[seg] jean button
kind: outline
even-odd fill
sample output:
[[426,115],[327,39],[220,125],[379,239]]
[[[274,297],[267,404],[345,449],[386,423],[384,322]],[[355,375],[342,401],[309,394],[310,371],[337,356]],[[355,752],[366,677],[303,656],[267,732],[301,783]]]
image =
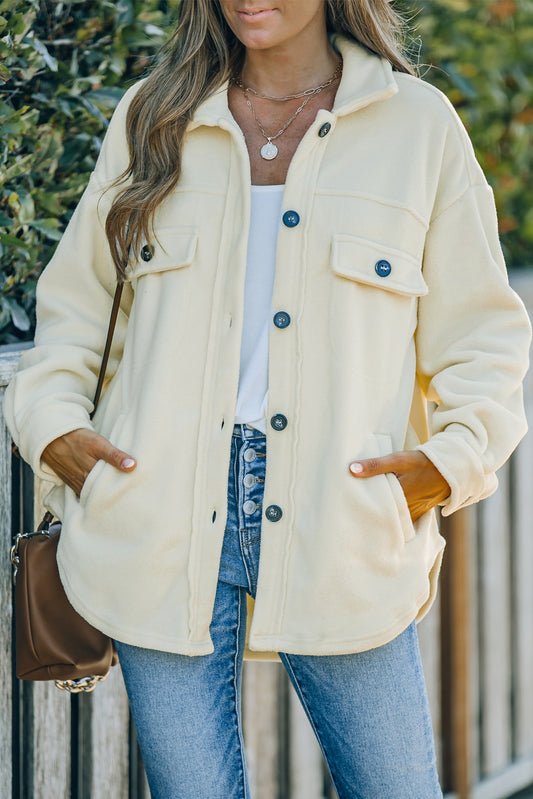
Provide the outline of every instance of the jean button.
[[257,478],[252,474],[248,474],[243,478],[243,483],[246,488],[250,488],[256,484],[257,480]]
[[250,515],[254,513],[257,509],[257,503],[252,500],[248,500],[244,502],[243,506],[243,510],[246,515]]
[[256,451],[252,448],[250,448],[244,451],[244,460],[249,463],[255,460],[256,456]]

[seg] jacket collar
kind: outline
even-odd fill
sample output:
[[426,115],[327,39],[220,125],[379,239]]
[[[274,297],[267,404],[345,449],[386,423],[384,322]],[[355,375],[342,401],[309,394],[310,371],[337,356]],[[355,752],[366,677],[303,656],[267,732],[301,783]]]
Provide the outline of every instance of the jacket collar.
[[[332,40],[333,45],[343,56],[343,72],[332,112],[333,116],[342,116],[361,109],[375,102],[386,99],[397,93],[398,89],[390,63],[367,50],[361,45],[340,35],[333,35]],[[203,125],[212,126],[220,126],[227,129],[228,125],[235,126],[235,121],[228,107],[227,98],[228,83],[226,82],[200,105],[188,127],[189,131]]]
[[336,34],[332,39],[333,46],[341,53],[343,60],[343,72],[332,113],[337,116],[342,116],[361,109],[375,102],[386,99],[397,93],[398,89],[391,64],[386,60],[370,52],[361,45],[342,36]]

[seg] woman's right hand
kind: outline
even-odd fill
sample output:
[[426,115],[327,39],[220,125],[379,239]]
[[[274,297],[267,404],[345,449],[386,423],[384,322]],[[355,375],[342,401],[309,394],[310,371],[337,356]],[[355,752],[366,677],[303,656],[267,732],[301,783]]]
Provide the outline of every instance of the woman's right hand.
[[103,460],[110,464],[120,471],[131,472],[137,465],[136,460],[126,453],[113,446],[107,439],[95,432],[88,429],[80,428],[59,437],[50,443],[43,452],[41,457],[42,461],[56,473],[61,480],[79,496],[87,476],[98,460]]

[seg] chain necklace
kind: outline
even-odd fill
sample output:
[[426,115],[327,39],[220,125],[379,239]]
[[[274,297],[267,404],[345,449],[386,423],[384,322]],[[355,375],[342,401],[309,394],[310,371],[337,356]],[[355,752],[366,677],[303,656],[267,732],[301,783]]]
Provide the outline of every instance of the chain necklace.
[[342,60],[339,61],[334,73],[322,84],[314,88],[310,88],[297,93],[279,97],[263,94],[259,92],[251,87],[245,87],[240,78],[234,78],[233,81],[237,86],[246,92],[253,94],[258,98],[278,102],[282,102],[300,98],[317,93],[332,84],[340,75],[342,71]]
[[[273,142],[283,134],[294,120],[301,112],[312,98],[317,95],[325,88],[333,83],[340,76],[342,69],[342,61],[340,61],[335,70],[328,80],[319,86],[313,88],[307,89],[300,93],[283,97],[272,97],[260,94],[249,87],[245,87],[239,79],[235,80],[236,85],[242,90],[245,101],[249,108],[262,134],[267,141],[260,149],[260,154],[264,160],[273,160],[278,154],[278,147]],[[303,97],[305,98],[300,105],[284,125],[275,135],[269,136],[266,132],[256,113],[251,101],[247,96],[248,91],[254,94],[259,98],[264,99],[273,100],[278,102]]]

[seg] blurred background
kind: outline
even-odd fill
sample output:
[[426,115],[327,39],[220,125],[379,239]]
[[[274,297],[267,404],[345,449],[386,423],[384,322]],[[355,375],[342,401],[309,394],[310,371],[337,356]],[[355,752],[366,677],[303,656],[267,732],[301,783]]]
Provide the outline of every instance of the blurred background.
[[[33,340],[35,283],[57,244],[93,168],[109,118],[127,86],[144,75],[176,17],[179,0],[72,0],[0,0],[0,396],[15,367],[19,351]],[[445,521],[444,530],[448,543],[439,602],[419,629],[444,785],[449,799],[501,799],[533,796],[533,443],[528,437],[500,474],[500,489],[494,497]],[[409,24],[406,46],[422,77],[444,91],[456,107],[472,138],[478,158],[494,190],[499,213],[500,235],[513,284],[533,312],[533,0],[402,0],[396,3]],[[13,533],[33,526],[41,490],[23,464],[11,455],[10,439],[0,418],[0,534],[5,545],[0,548],[0,703],[0,798],[9,799],[147,799],[148,792],[118,669],[94,695],[70,698],[48,685],[19,684],[12,676],[11,629],[11,581],[7,550]],[[310,729],[279,664],[247,664],[244,669],[244,719],[254,799],[331,799],[335,796]],[[527,414],[533,421],[533,384],[526,383]]]

